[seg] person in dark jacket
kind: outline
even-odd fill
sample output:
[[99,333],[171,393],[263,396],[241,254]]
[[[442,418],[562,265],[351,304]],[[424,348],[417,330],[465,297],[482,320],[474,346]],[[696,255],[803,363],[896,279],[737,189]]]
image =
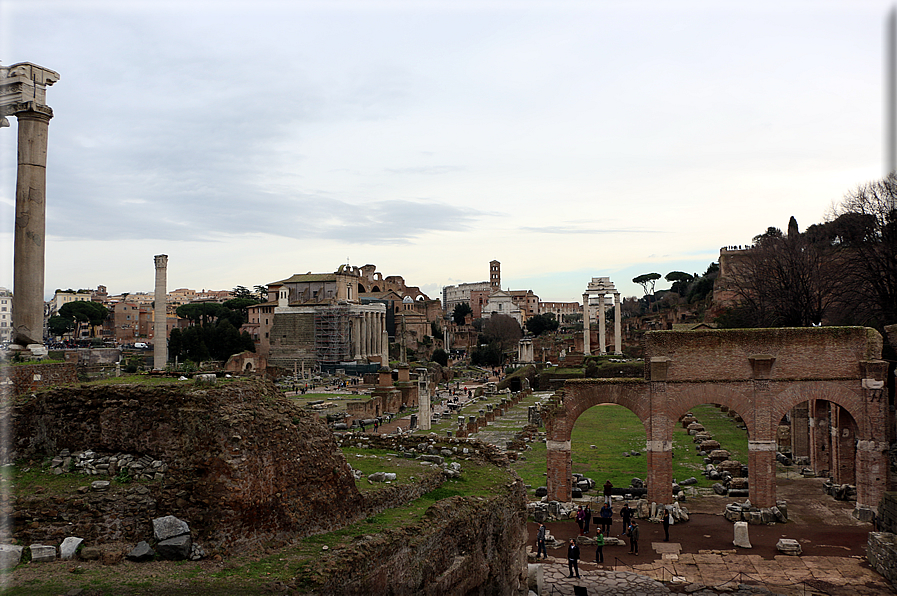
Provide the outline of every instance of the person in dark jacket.
[[578,561],[580,557],[580,550],[574,539],[571,538],[568,549],[568,559],[569,577],[574,577],[574,571],[575,573],[575,577],[579,578],[580,577],[578,569]]
[[592,511],[589,504],[587,503],[584,509],[584,534],[587,535],[589,534],[590,524],[592,517]]
[[541,552],[543,559],[547,558],[546,543],[546,528],[544,524],[540,524],[540,526],[537,535],[537,559]]
[[600,520],[603,527],[606,533],[609,533],[612,522],[613,511],[609,504],[605,503],[599,511]]
[[638,545],[640,530],[637,522],[634,518],[631,522],[629,533],[630,539],[630,553],[638,556],[639,552],[639,545]]
[[603,486],[603,491],[605,503],[611,504],[612,500],[612,493],[613,485],[609,479],[608,479]]
[[665,536],[664,541],[669,541],[670,512],[668,509],[664,508],[662,516],[662,524]]
[[620,514],[622,518],[623,526],[622,532],[620,534],[621,536],[627,533],[630,525],[630,520],[632,517],[632,509],[629,508],[627,502],[624,502],[623,506],[621,510]]

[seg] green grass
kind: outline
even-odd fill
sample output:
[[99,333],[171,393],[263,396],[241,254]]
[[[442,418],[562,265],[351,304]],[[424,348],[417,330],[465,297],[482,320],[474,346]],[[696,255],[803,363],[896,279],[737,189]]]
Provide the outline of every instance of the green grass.
[[[645,450],[646,438],[644,427],[636,415],[622,406],[602,405],[590,408],[577,419],[571,436],[572,454],[572,471],[593,479],[599,488],[608,478],[615,487],[628,487],[633,477],[646,479],[647,465]],[[729,450],[732,458],[747,464],[747,432],[737,428],[734,420],[711,405],[703,405],[691,410],[700,423],[721,443],[722,448]],[[698,481],[697,487],[711,487],[713,482],[700,474],[705,464],[695,448],[692,436],[677,421],[673,431],[673,454],[672,474],[674,479],[681,480],[694,476]],[[524,454],[526,459],[516,462],[514,467],[523,480],[534,489],[546,483],[547,452],[544,443],[536,443]],[[641,455],[625,457],[624,452],[638,451]]]

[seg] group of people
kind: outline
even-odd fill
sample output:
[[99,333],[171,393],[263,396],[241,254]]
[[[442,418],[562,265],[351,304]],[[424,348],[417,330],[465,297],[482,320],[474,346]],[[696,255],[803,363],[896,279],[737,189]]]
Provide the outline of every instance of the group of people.
[[[576,515],[576,520],[580,530],[580,535],[588,535],[590,530],[590,523],[594,522],[597,526],[595,539],[596,543],[595,561],[599,564],[604,563],[603,549],[605,542],[605,536],[610,535],[613,515],[613,510],[608,497],[599,511],[599,515],[593,518],[592,511],[589,504],[579,506]],[[619,513],[622,520],[622,530],[619,536],[625,536],[629,538],[630,554],[638,556],[639,548],[640,528],[633,511],[625,501]],[[578,563],[580,559],[580,548],[577,544],[575,539],[570,539],[567,551],[569,577],[579,577]],[[540,524],[537,536],[537,557],[547,558],[545,540],[547,531],[544,524]],[[671,522],[670,511],[665,508],[661,515],[661,519],[665,537],[663,541],[669,541],[669,526]]]

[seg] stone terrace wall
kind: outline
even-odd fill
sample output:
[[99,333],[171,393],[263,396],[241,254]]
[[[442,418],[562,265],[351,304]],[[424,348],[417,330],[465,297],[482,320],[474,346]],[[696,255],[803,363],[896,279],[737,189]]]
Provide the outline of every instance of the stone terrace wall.
[[818,327],[820,328],[709,330],[681,332],[669,331],[648,332],[645,337],[646,356],[651,357],[671,357],[666,381],[717,381],[750,379],[753,377],[749,356],[765,354],[775,357],[770,380],[859,378],[856,362],[860,360],[879,359],[881,354],[882,337],[876,330],[862,327]]
[[19,402],[1,415],[9,418],[12,439],[0,454],[5,462],[18,457],[52,457],[62,449],[147,455],[170,463],[164,484],[145,485],[148,493],[111,499],[109,495],[70,495],[57,502],[19,500],[14,504],[17,534],[27,533],[31,540],[53,535],[79,511],[110,514],[95,532],[84,524],[85,538],[108,532],[123,540],[142,540],[152,535],[151,518],[157,515],[174,515],[189,522],[197,540],[211,548],[246,548],[280,537],[301,536],[336,528],[357,518],[364,502],[330,431],[319,418],[281,397],[273,385],[260,381],[235,382],[207,390],[173,386],[111,385],[56,389]]

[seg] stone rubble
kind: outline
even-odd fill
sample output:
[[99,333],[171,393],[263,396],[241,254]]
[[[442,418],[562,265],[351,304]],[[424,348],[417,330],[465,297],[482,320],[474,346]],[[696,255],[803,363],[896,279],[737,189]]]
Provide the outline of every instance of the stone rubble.
[[63,449],[51,462],[51,470],[53,474],[59,475],[70,472],[99,476],[117,476],[125,472],[130,478],[140,480],[160,480],[164,478],[169,466],[164,462],[145,455],[139,457],[131,454],[119,453],[112,455],[102,455],[90,450],[72,453],[67,449]]

